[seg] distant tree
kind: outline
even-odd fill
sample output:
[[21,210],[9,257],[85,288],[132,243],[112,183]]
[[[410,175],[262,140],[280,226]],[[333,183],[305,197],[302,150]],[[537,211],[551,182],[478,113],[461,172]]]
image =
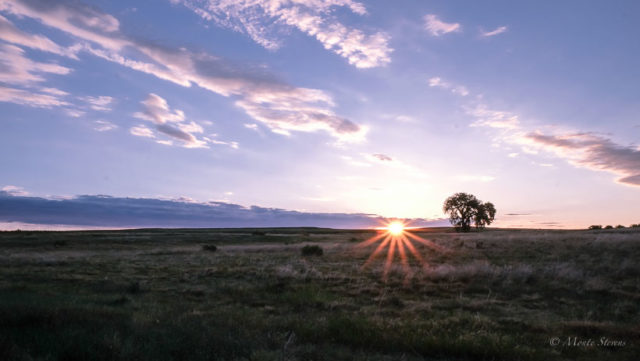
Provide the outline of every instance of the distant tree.
[[611,229],[615,228],[611,225],[607,225],[607,226],[603,228],[605,229]]
[[634,228],[636,228],[640,227],[640,224],[633,224],[629,227]]
[[625,228],[625,226],[623,225],[619,225],[621,224],[618,225],[614,228],[621,229]]
[[466,193],[456,193],[445,200],[443,207],[443,211],[448,214],[452,225],[459,231],[468,232],[471,228],[472,221],[477,229],[481,229],[488,225],[494,220],[496,212],[495,206],[491,202],[484,203],[478,199],[473,195]]
[[592,225],[587,229],[592,230],[598,230],[602,229],[602,225]]
[[483,229],[487,225],[493,222],[496,212],[495,206],[490,202],[484,203],[480,202],[476,211],[474,218],[475,225],[477,229]]

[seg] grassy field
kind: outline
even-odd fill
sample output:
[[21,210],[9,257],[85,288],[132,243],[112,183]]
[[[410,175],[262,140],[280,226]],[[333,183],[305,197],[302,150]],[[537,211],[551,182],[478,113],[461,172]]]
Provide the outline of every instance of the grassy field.
[[[460,234],[443,228],[420,231],[416,234],[446,248],[443,252],[415,243],[426,264],[409,258],[410,273],[402,266],[398,251],[385,279],[384,274],[385,252],[362,268],[376,246],[356,247],[377,232],[294,228],[290,229],[145,230],[68,232],[0,232],[0,360],[461,360],[637,360],[640,355],[640,229],[577,231],[490,230],[478,233]],[[300,252],[304,245],[319,245],[324,254],[304,256]]]

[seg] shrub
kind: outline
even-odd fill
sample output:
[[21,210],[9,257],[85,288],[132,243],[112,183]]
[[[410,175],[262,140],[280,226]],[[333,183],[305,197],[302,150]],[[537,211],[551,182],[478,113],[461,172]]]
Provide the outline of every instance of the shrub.
[[127,284],[126,291],[131,294],[136,294],[140,293],[142,289],[141,288],[140,283],[137,281]]
[[202,248],[203,251],[213,252],[217,251],[217,246],[209,244],[205,245],[203,245]]
[[266,232],[260,231],[253,231],[251,234],[254,236],[265,236],[266,234]]
[[587,229],[592,230],[597,230],[602,229],[602,225],[592,225]]
[[612,225],[608,225],[603,229],[613,229],[613,226]]
[[303,256],[322,256],[323,254],[323,250],[320,246],[314,245],[305,245],[301,250],[302,257]]

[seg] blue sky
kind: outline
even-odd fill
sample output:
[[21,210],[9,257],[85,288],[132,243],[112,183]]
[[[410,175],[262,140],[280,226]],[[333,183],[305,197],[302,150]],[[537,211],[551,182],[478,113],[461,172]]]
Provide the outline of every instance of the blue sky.
[[67,199],[80,195],[102,195],[200,204],[219,202],[311,213],[372,214],[388,217],[440,219],[443,200],[454,192],[467,191],[497,206],[496,225],[522,227],[583,227],[590,224],[627,224],[640,222],[640,98],[640,28],[635,17],[640,7],[636,1],[488,2],[436,1],[250,0],[88,1],[0,0],[0,157],[2,198]]

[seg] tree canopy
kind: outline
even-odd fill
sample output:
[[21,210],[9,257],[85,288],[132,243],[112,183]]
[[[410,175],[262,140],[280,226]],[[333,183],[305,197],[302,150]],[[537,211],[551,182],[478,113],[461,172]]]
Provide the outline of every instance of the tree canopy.
[[471,228],[472,221],[477,229],[481,229],[493,222],[496,212],[495,206],[490,202],[484,203],[471,194],[461,192],[453,195],[446,199],[443,206],[443,211],[448,214],[452,225],[459,231],[468,232]]

